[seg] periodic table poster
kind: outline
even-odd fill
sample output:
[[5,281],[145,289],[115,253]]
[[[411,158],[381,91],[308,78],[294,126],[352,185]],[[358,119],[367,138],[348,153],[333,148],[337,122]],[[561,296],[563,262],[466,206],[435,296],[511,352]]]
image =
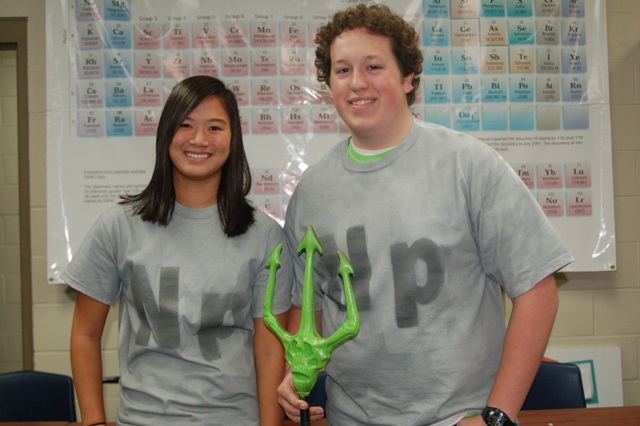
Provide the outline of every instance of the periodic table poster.
[[[61,283],[59,276],[97,216],[125,193],[137,193],[148,184],[154,164],[155,134],[162,106],[173,86],[187,76],[201,74],[219,77],[235,92],[241,111],[245,144],[254,182],[249,198],[282,224],[288,201],[303,171],[350,133],[333,108],[328,87],[315,81],[314,33],[335,11],[367,0],[272,0],[268,1],[230,0],[47,0],[47,110],[48,278],[50,283]],[[605,7],[605,0],[384,0],[417,29],[424,56],[422,83],[412,111],[416,117],[474,135],[497,150],[522,178],[577,259],[566,271],[600,271],[616,269]]]

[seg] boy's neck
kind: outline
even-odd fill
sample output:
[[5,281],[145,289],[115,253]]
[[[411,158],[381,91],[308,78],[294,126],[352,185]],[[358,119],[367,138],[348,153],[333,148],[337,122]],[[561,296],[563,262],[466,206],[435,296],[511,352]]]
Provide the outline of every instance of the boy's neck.
[[402,122],[387,131],[380,131],[380,129],[368,132],[351,132],[351,141],[356,148],[365,150],[378,151],[394,147],[401,144],[405,139],[409,133],[412,126],[414,118],[412,114],[408,110],[408,114],[398,118]]

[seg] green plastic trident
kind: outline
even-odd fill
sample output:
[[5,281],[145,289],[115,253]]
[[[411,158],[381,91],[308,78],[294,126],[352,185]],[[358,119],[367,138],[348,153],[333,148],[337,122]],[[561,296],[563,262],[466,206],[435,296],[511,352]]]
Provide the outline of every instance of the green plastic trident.
[[289,364],[293,377],[294,386],[302,399],[306,398],[311,391],[317,379],[319,372],[325,367],[331,356],[332,351],[343,342],[357,335],[359,328],[359,315],[357,309],[356,302],[350,279],[353,272],[352,266],[347,258],[342,252],[338,251],[339,263],[338,273],[343,279],[347,317],[346,321],[329,337],[323,338],[318,334],[315,322],[314,301],[314,284],[313,280],[314,266],[314,252],[318,251],[322,255],[323,250],[312,227],[309,227],[299,245],[298,252],[306,251],[306,257],[303,290],[301,319],[298,333],[293,335],[286,331],[280,324],[272,312],[276,270],[280,264],[280,254],[283,247],[280,243],[271,253],[266,264],[270,271],[263,308],[263,319],[267,327],[274,332],[281,341],[285,351],[285,358]]

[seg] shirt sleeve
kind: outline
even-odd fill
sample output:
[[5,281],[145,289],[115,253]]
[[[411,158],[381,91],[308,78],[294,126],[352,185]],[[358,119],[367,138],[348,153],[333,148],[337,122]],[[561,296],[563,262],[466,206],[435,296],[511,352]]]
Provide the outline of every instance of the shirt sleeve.
[[504,164],[494,168],[497,172],[494,179],[487,179],[482,198],[479,203],[480,209],[476,215],[476,237],[482,258],[483,267],[488,275],[505,289],[509,297],[516,297],[526,292],[547,276],[557,271],[574,260],[572,256],[546,216],[532,193],[504,160],[498,158],[493,160]]
[[269,218],[270,223],[272,221],[264,247],[264,256],[261,262],[256,278],[254,293],[254,300],[252,312],[252,317],[257,318],[262,317],[262,310],[264,302],[264,297],[270,272],[266,265],[266,261],[272,252],[279,244],[283,244],[283,247],[280,258],[281,263],[276,272],[272,312],[276,315],[286,312],[291,306],[292,267],[290,255],[284,243],[284,231],[276,222]]
[[109,230],[113,225],[112,216],[103,214],[95,222],[74,254],[69,265],[61,277],[69,286],[101,302],[112,306],[116,304],[120,293],[121,283],[117,260],[117,249],[112,238],[116,233]]

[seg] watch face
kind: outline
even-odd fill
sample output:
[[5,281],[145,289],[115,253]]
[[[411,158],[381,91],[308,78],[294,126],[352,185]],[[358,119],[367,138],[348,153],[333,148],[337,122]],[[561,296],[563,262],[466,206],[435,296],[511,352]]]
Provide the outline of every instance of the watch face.
[[490,426],[503,426],[504,424],[504,418],[500,415],[496,415],[494,412],[487,420],[487,424]]
[[486,409],[482,414],[483,419],[488,426],[510,426],[514,424],[511,422],[507,415],[498,409]]
[[495,413],[491,413],[485,420],[489,426],[502,426],[502,422],[500,418],[495,415]]
[[504,418],[500,415],[497,415],[493,412],[487,420],[487,424],[490,426],[503,426],[504,422]]

